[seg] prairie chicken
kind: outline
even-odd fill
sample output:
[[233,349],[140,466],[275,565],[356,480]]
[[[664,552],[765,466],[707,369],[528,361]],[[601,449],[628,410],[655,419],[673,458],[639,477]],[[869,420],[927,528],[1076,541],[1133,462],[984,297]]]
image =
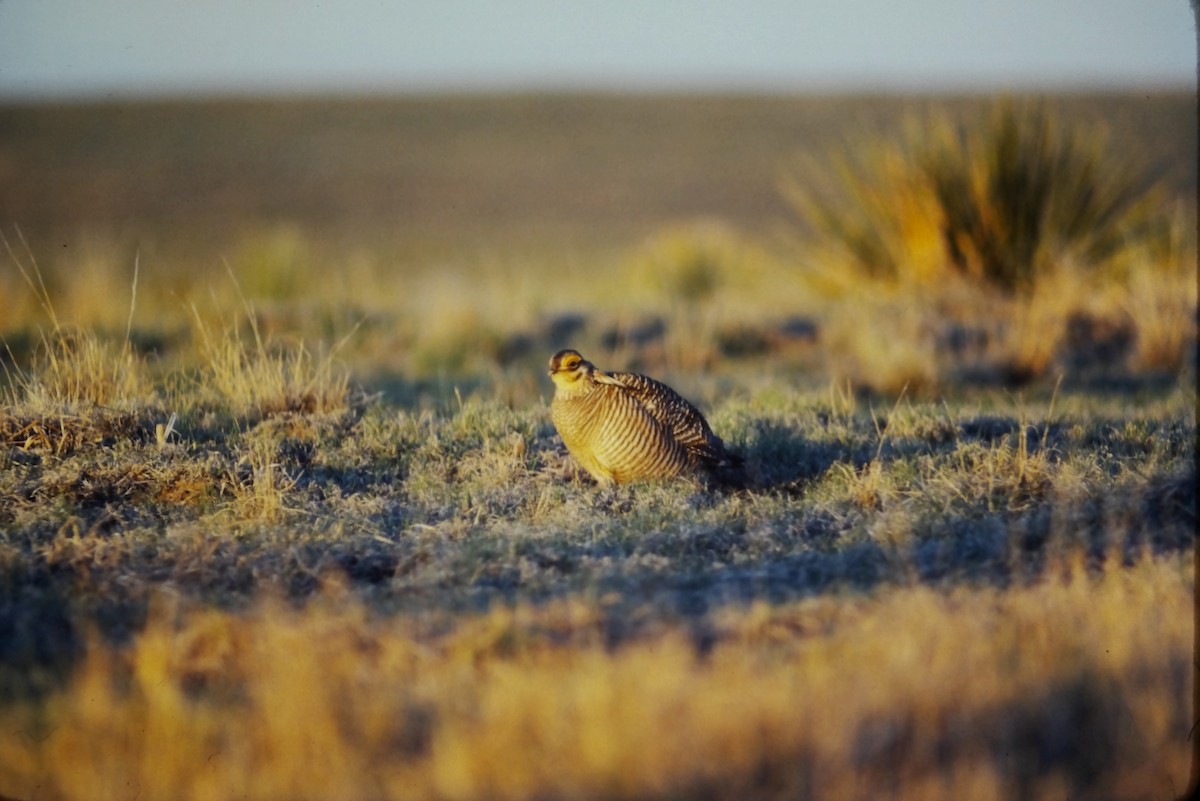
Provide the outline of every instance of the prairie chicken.
[[568,349],[557,352],[550,360],[549,373],[556,387],[551,406],[552,421],[571,455],[601,484],[668,478],[700,470],[708,472],[740,465],[742,459],[727,451],[722,441],[713,432],[701,413],[671,388],[641,374],[619,372],[609,373],[596,368],[576,351]]

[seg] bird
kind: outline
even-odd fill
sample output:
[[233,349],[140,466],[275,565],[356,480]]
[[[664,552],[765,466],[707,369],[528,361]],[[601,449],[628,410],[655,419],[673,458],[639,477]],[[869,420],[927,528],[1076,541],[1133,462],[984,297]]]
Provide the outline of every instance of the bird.
[[720,477],[720,470],[740,467],[743,459],[728,450],[722,440],[716,436],[699,410],[664,383],[637,373],[602,371],[572,348],[556,352],[549,362],[549,374],[556,388],[551,404],[551,420],[571,455],[601,485],[668,479],[687,474]]

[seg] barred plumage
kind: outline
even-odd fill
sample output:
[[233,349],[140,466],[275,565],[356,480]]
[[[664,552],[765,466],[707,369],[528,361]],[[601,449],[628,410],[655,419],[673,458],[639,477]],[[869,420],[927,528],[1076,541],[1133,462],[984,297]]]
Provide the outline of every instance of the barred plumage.
[[714,434],[701,413],[667,385],[637,373],[602,372],[574,350],[562,350],[550,359],[550,375],[556,387],[551,407],[552,421],[571,455],[601,484],[668,478],[697,470],[736,466],[741,460],[727,451],[721,439]]

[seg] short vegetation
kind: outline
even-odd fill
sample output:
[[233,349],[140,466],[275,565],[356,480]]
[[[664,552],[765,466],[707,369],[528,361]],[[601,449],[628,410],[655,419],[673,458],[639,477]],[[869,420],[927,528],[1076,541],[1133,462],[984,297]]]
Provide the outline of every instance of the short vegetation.
[[[444,252],[413,258],[398,275],[366,250],[323,251],[299,234],[262,234],[196,293],[194,271],[157,276],[144,259],[93,263],[86,282],[121,290],[93,305],[15,229],[5,233],[22,305],[6,321],[0,434],[0,795],[22,798],[909,798],[1169,798],[1188,777],[1196,500],[1194,240],[1162,187],[1112,169],[1108,152],[1044,108],[1007,103],[975,122],[936,117],[927,138],[871,147],[880,164],[796,194],[786,238],[712,221],[664,224],[615,255],[598,248],[569,261],[462,257],[447,278]],[[658,375],[702,407],[716,432],[747,461],[745,487],[712,487],[688,480],[599,488],[569,460],[549,421],[546,358],[571,345],[609,367]],[[346,280],[322,280],[336,259]]]

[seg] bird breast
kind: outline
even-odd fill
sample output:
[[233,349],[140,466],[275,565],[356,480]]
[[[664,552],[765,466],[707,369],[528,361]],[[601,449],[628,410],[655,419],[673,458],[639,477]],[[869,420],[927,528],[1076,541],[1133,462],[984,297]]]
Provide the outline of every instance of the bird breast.
[[552,420],[569,451],[592,476],[603,483],[672,477],[691,466],[687,450],[637,400],[619,386],[593,383],[583,391],[556,394],[551,405]]

